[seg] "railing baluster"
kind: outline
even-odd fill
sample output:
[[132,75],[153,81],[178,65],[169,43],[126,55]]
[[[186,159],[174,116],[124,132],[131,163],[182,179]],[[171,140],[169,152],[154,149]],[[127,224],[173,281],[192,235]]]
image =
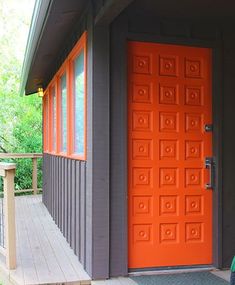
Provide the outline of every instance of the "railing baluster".
[[6,238],[6,264],[8,269],[15,269],[16,267],[16,239],[15,218],[15,208],[14,189],[14,185],[15,169],[11,169],[6,171],[6,175],[4,178],[4,199],[5,205],[4,203],[5,211],[5,216]]
[[34,195],[36,195],[38,191],[37,184],[37,157],[33,157],[35,158],[32,158],[33,166],[32,180],[32,184],[33,190]]
[[6,264],[8,269],[16,269],[16,239],[15,216],[15,211],[14,184],[14,180],[15,174],[16,164],[12,163],[0,163],[0,174],[3,178],[4,184],[4,216],[5,238],[5,248],[1,249],[1,253],[5,253],[6,259]]

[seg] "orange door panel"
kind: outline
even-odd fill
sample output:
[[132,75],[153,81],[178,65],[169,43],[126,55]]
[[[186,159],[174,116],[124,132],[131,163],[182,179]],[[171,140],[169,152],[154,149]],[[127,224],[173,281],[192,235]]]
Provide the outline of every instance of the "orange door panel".
[[212,157],[212,132],[205,132],[205,124],[212,124],[211,73],[211,50],[206,48],[200,48],[181,46],[134,42],[129,42],[128,47],[128,165],[128,179],[129,235],[129,268],[211,264],[212,260],[212,190],[206,190],[205,185],[209,179],[208,171],[205,167],[205,157]]

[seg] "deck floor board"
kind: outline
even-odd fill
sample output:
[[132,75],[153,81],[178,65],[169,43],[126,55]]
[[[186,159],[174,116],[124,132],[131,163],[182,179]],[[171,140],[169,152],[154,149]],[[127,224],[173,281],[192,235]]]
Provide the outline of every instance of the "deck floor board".
[[15,201],[16,207],[16,237],[17,259],[17,269],[8,271],[10,281],[15,284],[25,285],[44,284],[64,284],[72,282],[75,284],[89,284],[90,280],[89,276],[84,270],[78,259],[50,215],[43,203],[41,195],[34,196],[24,196],[16,197]]

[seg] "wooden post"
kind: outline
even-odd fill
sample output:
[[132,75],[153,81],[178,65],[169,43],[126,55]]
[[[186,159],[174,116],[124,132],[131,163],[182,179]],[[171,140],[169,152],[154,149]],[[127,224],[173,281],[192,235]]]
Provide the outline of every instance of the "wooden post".
[[6,259],[6,264],[8,269],[15,269],[16,267],[16,238],[15,215],[15,208],[14,185],[14,181],[16,165],[12,163],[1,163],[0,168],[5,172],[3,176],[4,184],[4,212],[5,218],[4,216],[5,228],[5,237]]
[[32,183],[33,191],[34,195],[36,195],[38,191],[37,184],[37,158],[33,157],[32,159],[33,165],[33,170],[32,179]]

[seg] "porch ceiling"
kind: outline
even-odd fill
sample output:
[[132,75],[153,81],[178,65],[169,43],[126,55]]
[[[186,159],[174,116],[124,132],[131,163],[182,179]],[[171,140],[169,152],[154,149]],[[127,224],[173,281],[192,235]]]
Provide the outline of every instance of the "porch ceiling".
[[59,52],[63,46],[64,41],[70,32],[74,24],[76,23],[83,12],[87,0],[39,0],[36,4],[30,30],[29,38],[27,44],[24,63],[23,67],[21,87],[21,94],[25,93],[28,95],[36,92],[38,87],[43,86],[43,84],[48,77],[51,68]]
[[[21,80],[21,95],[25,92],[26,96],[36,92],[38,87],[44,87],[50,76],[51,71],[54,67],[56,59],[63,48],[65,40],[71,32],[72,28],[81,16],[88,1],[86,0],[38,0],[36,6],[34,13],[34,22],[31,29],[27,46],[26,53]],[[128,9],[132,9],[136,10],[135,16],[140,18],[143,14],[164,19],[206,23],[205,22],[221,24],[231,22],[235,22],[235,1],[233,0],[178,0],[116,0],[103,2],[117,3],[122,2],[128,3],[133,2]],[[116,9],[114,5],[112,12]]]
[[212,21],[214,20],[218,22],[231,21],[235,20],[235,0],[225,0],[227,1],[219,0],[176,0],[157,0],[159,1],[153,0],[135,0],[130,8],[134,9],[138,7],[138,11],[141,11],[141,13],[146,13],[149,15],[169,18],[186,20],[195,21]]

